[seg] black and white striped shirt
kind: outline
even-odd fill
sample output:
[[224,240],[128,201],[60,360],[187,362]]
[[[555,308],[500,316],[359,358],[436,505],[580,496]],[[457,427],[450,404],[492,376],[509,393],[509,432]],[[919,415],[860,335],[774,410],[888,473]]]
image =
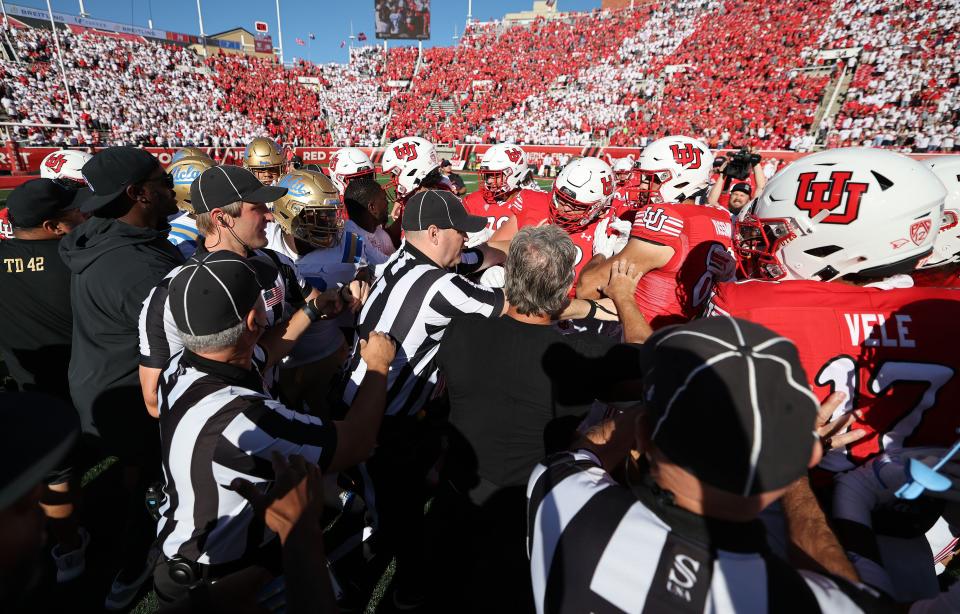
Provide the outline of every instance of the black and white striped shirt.
[[[469,314],[477,314],[487,317],[498,317],[503,310],[504,296],[502,291],[475,284],[459,274],[438,266],[409,243],[405,243],[383,266],[383,272],[375,282],[359,318],[358,339],[366,338],[373,331],[389,333],[400,346],[388,372],[386,416],[410,416],[423,408],[432,395],[437,384],[438,370],[435,357],[445,329],[453,317]],[[359,346],[356,342],[348,370],[349,376],[343,398],[347,405],[351,404],[366,372],[366,365],[360,356]],[[465,258],[472,256],[477,267],[481,263],[473,252],[465,252]]]
[[744,523],[727,522],[700,517],[673,505],[651,482],[627,489],[614,481],[591,452],[582,451],[554,455],[534,470],[528,485],[528,542],[534,597],[538,612],[654,613],[771,612],[885,612],[891,609],[872,589],[816,573],[795,570],[767,548],[764,525],[759,521]]
[[[168,288],[171,281],[181,270],[182,266],[173,269],[147,296],[143,303],[138,323],[140,355],[139,364],[144,367],[158,369],[163,367],[171,357],[183,349],[181,337],[169,307]],[[253,255],[268,257],[277,267],[277,277],[272,287],[261,292],[266,305],[268,328],[292,315],[296,307],[301,306],[312,289],[297,271],[293,263],[287,256],[268,249],[254,250]],[[205,250],[201,246],[197,254]]]
[[242,496],[223,487],[239,476],[264,488],[274,477],[271,460],[273,450],[286,457],[296,453],[325,470],[333,457],[337,443],[337,427],[316,417],[294,412],[265,394],[260,372],[266,361],[263,351],[257,346],[254,358],[254,368],[247,371],[236,366],[209,360],[185,350],[174,357],[163,371],[159,386],[159,410],[162,462],[168,498],[162,509],[157,535],[165,556],[179,555],[200,564],[217,565],[245,559],[275,535],[259,521],[255,520],[252,508]]

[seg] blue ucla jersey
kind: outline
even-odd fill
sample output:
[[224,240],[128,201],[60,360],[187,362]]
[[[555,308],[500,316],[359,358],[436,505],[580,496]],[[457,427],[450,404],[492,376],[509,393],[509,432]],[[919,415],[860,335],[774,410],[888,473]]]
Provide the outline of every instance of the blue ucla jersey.
[[169,220],[170,228],[167,238],[178,249],[185,259],[190,258],[196,250],[201,239],[195,220],[184,212],[181,212]]

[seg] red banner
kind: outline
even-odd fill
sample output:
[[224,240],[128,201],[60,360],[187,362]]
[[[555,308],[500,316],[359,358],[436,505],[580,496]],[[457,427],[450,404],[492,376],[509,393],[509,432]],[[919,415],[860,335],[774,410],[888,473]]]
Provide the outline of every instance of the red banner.
[[[630,155],[638,157],[640,148],[614,147],[534,146],[523,145],[523,149],[527,152],[529,162],[539,167],[548,153],[554,156],[554,164],[558,163],[556,156],[566,154],[572,157],[589,156],[599,157],[608,161]],[[32,174],[38,173],[41,161],[46,155],[59,149],[55,147],[19,147],[19,153],[23,169]],[[331,157],[339,148],[335,147],[301,147],[295,149],[295,153],[303,159],[304,163],[326,165]],[[244,148],[209,148],[203,148],[214,159],[221,163],[232,164],[241,164]],[[472,153],[477,157],[488,149],[490,145],[457,145],[454,158],[467,161]],[[773,158],[788,162],[809,154],[790,151],[771,150],[758,152],[764,159]],[[176,148],[146,148],[146,150],[155,155],[163,166],[169,165]],[[360,147],[378,165],[382,159],[383,148]],[[7,148],[0,148],[0,171],[11,171]],[[922,159],[945,154],[909,154],[911,158]],[[729,154],[734,150],[718,150],[715,154]]]

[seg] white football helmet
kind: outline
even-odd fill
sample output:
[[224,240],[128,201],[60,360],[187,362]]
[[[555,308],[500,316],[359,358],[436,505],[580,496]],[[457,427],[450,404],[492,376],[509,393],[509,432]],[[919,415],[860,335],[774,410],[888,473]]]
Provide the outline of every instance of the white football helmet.
[[948,264],[952,262],[960,262],[960,156],[951,155],[928,158],[924,163],[940,179],[947,191],[944,203],[944,211],[940,229],[935,238],[933,253],[927,258],[922,260],[918,268],[923,269],[932,268]]
[[482,154],[478,170],[481,191],[487,196],[497,197],[509,194],[519,189],[529,170],[526,152],[517,145],[508,143],[494,144]]
[[613,161],[612,168],[619,184],[623,184],[628,181],[631,177],[635,167],[635,161],[632,155],[627,157],[617,159]]
[[330,160],[328,169],[330,178],[340,195],[344,194],[347,185],[350,181],[359,177],[368,176],[373,180],[376,176],[374,164],[363,150],[353,147],[345,147],[336,151]]
[[68,187],[76,188],[88,184],[82,174],[82,167],[93,156],[85,152],[73,150],[59,150],[49,154],[41,161],[40,170],[41,177],[54,180]]
[[648,145],[641,154],[636,165],[641,184],[639,193],[641,204],[678,203],[689,199],[700,190],[706,188],[712,173],[714,156],[708,147],[701,141],[686,136],[669,136],[657,140]]
[[602,213],[609,204],[616,189],[616,179],[610,166],[601,159],[594,157],[586,157],[573,160],[562,169],[555,181],[549,215],[549,222],[559,226],[568,232],[574,232],[588,225]]
[[852,274],[875,278],[910,272],[919,260],[930,253],[940,227],[946,190],[933,172],[923,164],[898,153],[873,148],[845,148],[823,151],[800,159],[777,174],[753,203],[741,211],[735,233],[735,245],[741,270],[749,277],[772,279],[806,279],[828,281]]
[[440,163],[435,146],[431,143],[419,137],[405,137],[392,142],[384,151],[382,167],[382,172],[391,176],[391,183],[395,190],[398,200],[405,200],[417,190],[425,177],[432,171],[438,168]]

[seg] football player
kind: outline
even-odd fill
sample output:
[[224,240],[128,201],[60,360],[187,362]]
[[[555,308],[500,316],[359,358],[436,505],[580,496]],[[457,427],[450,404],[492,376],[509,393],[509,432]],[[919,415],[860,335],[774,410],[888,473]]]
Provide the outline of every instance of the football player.
[[328,167],[330,179],[342,199],[347,186],[351,181],[365,177],[376,181],[376,173],[374,165],[367,154],[357,147],[345,147],[337,150],[330,159]]
[[864,415],[852,421],[851,429],[864,431],[863,439],[826,453],[820,466],[833,472],[851,469],[878,453],[905,445],[952,445],[960,423],[953,408],[960,399],[960,381],[952,376],[960,367],[960,360],[945,339],[957,338],[960,328],[955,314],[960,307],[960,294],[949,290],[913,288],[910,275],[919,261],[931,255],[940,225],[946,189],[929,168],[905,156],[880,149],[852,148],[825,151],[800,159],[776,175],[737,223],[736,248],[740,269],[753,281],[717,284],[708,312],[727,313],[762,323],[795,342],[815,392],[822,398],[841,391],[847,400],[836,416],[855,407]]
[[[940,512],[928,517],[906,502],[874,511],[885,488],[873,460],[883,455],[883,462],[900,465],[889,473],[903,475],[907,456],[917,447],[946,447],[955,441],[960,420],[955,409],[960,399],[960,361],[952,346],[960,331],[955,315],[960,307],[960,291],[912,287],[911,271],[932,252],[940,226],[946,189],[928,167],[905,156],[880,149],[852,148],[826,151],[800,159],[776,175],[738,221],[735,241],[740,267],[753,281],[717,284],[707,313],[730,313],[761,323],[795,343],[812,388],[819,399],[836,400],[836,410],[821,418],[820,434],[826,452],[813,477],[818,490],[829,489],[840,472],[833,507],[841,539],[851,549],[850,519],[858,518],[877,532],[911,540],[877,540],[897,596],[915,595],[917,590],[937,591],[932,558],[922,535]],[[907,567],[890,565],[907,560]]]
[[577,287],[578,298],[598,298],[615,262],[622,261],[632,264],[643,274],[637,285],[635,298],[652,331],[661,327],[690,320],[700,314],[714,281],[732,279],[737,271],[732,250],[732,226],[729,213],[718,208],[693,204],[708,184],[714,156],[704,143],[687,137],[677,136],[660,139],[648,145],[638,160],[641,181],[637,187],[639,200],[644,206],[637,214],[624,248],[611,258],[599,252],[582,271]]
[[[286,173],[278,182],[278,186],[287,188],[287,194],[273,204],[274,230],[280,234],[281,247],[273,240],[270,246],[291,258],[298,274],[311,286],[321,291],[338,286],[348,286],[357,279],[359,273],[366,273],[366,266],[381,264],[385,259],[377,250],[368,248],[362,237],[344,231],[344,207],[332,180],[322,173],[304,170]],[[354,314],[346,313],[333,320],[314,322],[284,362],[280,372],[280,388],[288,402],[299,408],[305,402],[315,414],[326,409],[325,397],[332,377],[346,357],[347,343],[342,330],[354,327]]]
[[933,253],[919,263],[918,269],[912,275],[917,286],[930,287],[960,287],[960,211],[960,156],[937,156],[924,162],[942,182],[947,191],[944,206],[944,212],[940,230],[935,239]]
[[514,211],[522,209],[525,199],[540,199],[546,202],[548,196],[540,190],[535,191],[525,186],[532,176],[528,165],[526,151],[514,144],[504,143],[493,145],[482,154],[478,170],[479,189],[466,196],[463,200],[464,206],[471,215],[486,217],[488,221],[487,228],[468,238],[467,246],[470,247],[488,239],[514,216]]
[[190,258],[196,250],[198,245],[200,236],[196,225],[193,207],[190,203],[190,187],[192,183],[203,171],[217,165],[208,157],[182,157],[167,167],[166,172],[173,177],[173,189],[176,195],[177,207],[181,211],[169,220],[170,228],[167,238],[181,253],[185,260]]
[[[540,193],[529,192],[536,200],[525,201],[522,208],[513,210],[514,215],[491,237],[491,243],[511,240],[519,228],[547,223],[557,225],[569,234],[576,248],[575,270],[578,275],[594,252],[593,239],[601,218],[608,208],[616,187],[616,181],[612,170],[608,164],[599,158],[586,157],[573,160],[563,168],[557,177],[552,192],[543,195],[547,199],[544,207]],[[498,285],[499,279],[494,270],[480,280],[488,285]],[[571,297],[575,291],[571,288]]]
[[633,222],[639,207],[640,196],[639,192],[640,186],[640,175],[636,168],[636,162],[632,156],[629,156],[615,160],[612,167],[617,179],[617,190],[614,195],[610,210],[610,215],[616,218]]
[[404,137],[393,142],[385,148],[382,165],[382,173],[390,177],[388,188],[388,200],[392,195],[393,205],[392,215],[394,222],[387,229],[396,247],[400,245],[401,223],[404,203],[420,189],[438,189],[456,192],[455,187],[440,173],[440,160],[433,144],[419,137]]
[[264,137],[256,137],[247,146],[244,153],[243,166],[250,170],[264,185],[274,185],[283,173],[285,162],[280,146],[274,140]]

